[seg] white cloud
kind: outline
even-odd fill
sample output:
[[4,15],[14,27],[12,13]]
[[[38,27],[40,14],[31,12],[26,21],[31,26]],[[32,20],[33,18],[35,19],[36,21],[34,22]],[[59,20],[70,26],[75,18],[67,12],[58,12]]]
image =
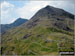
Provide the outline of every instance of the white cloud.
[[40,6],[36,6],[38,7],[34,7],[29,10],[32,11],[32,12],[42,7]]
[[13,11],[14,7],[14,5],[9,3],[5,1],[1,3],[1,23],[8,23],[6,24],[10,23],[10,21],[12,16],[11,13],[12,15],[11,11]]
[[[74,7],[72,3],[71,1],[71,3],[67,1],[31,1],[27,3],[26,3],[21,7],[22,6],[18,7],[20,6],[16,7],[15,5],[5,1],[6,2],[2,2],[1,5],[1,14],[2,22],[5,23],[11,23],[12,22],[19,17],[20,17],[24,18],[29,19],[40,9],[48,5],[60,8],[62,8],[74,14],[75,14],[74,11],[75,11],[73,7]],[[18,0],[16,3],[17,5]],[[13,2],[15,2],[14,0]],[[22,4],[22,3],[21,2],[21,4]]]
[[5,1],[1,3],[1,9],[3,10],[7,9],[11,7],[14,7],[14,5],[9,3]]
[[1,8],[0,6],[1,10],[1,15],[3,16],[4,15],[5,17],[5,13],[7,16],[11,9],[12,11],[13,8],[15,6],[9,3],[4,1],[5,2],[1,3]]
[[23,7],[17,9],[19,10],[17,10],[20,17],[21,16],[22,18],[26,18],[29,19],[40,9],[48,5],[50,5],[58,8],[62,8],[68,11],[72,12],[73,11],[69,11],[73,9],[72,7],[72,3],[71,5],[68,1],[30,1],[30,2],[24,5]]
[[44,7],[50,3],[47,1],[40,1],[42,2],[38,1],[30,1],[30,2],[24,5],[24,6],[20,8],[19,7],[17,11],[19,15],[23,18],[25,18],[29,19],[40,9]]

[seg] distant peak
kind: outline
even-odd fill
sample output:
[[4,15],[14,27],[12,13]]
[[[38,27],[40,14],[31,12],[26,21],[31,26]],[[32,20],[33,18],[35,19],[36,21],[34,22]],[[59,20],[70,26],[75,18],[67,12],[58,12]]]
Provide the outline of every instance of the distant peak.
[[48,4],[45,8],[48,9],[46,8],[50,8],[50,6]]
[[25,19],[23,18],[17,18],[20,19]]
[[16,22],[27,21],[29,20],[22,18],[18,18],[18,19],[13,22]]

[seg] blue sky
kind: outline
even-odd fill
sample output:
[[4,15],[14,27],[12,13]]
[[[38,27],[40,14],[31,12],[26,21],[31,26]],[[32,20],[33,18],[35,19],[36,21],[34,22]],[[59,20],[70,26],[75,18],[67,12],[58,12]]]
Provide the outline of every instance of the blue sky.
[[75,9],[74,11],[75,7],[75,1],[74,0],[72,1],[73,0],[68,1],[70,0],[65,1],[61,0],[61,1],[54,0],[56,1],[43,1],[45,0],[41,1],[43,0],[39,1],[35,1],[25,0],[18,0],[20,1],[16,0],[17,1],[13,0],[8,0],[6,1],[7,0],[1,2],[1,8],[0,6],[1,10],[1,24],[8,24],[14,22],[17,18],[21,17],[22,18],[29,19],[40,9],[48,5],[53,6],[59,8],[61,8],[73,14],[75,14]]

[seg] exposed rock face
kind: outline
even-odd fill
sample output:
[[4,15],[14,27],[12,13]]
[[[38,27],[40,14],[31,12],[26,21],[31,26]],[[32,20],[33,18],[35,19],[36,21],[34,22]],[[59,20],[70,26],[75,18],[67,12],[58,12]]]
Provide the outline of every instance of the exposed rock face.
[[30,35],[31,37],[31,34],[28,34],[24,35],[22,39],[25,39],[29,37]]

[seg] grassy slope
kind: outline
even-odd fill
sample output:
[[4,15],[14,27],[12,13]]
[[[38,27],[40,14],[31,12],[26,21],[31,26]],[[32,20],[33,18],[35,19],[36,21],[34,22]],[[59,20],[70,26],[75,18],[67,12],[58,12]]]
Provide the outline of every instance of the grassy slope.
[[[14,29],[2,36],[5,37],[1,40],[3,41],[2,43],[2,51],[3,49],[2,53],[5,54],[12,54],[27,55],[47,55],[45,54],[49,55],[47,54],[53,54],[58,55],[59,53],[58,54],[59,50],[62,51],[73,51],[72,47],[73,49],[73,35],[72,37],[73,34],[66,31],[60,30],[56,28],[53,28],[49,27],[51,28],[47,27],[49,28],[46,27],[38,26],[33,29],[28,30],[23,28],[23,29],[19,31],[18,29]],[[26,34],[30,34],[32,35],[26,38],[24,38],[22,37]],[[63,46],[62,47],[62,48],[59,49],[59,45]],[[6,40],[4,41],[2,40]],[[11,32],[13,33],[10,33]],[[48,41],[50,42],[47,42]]]

